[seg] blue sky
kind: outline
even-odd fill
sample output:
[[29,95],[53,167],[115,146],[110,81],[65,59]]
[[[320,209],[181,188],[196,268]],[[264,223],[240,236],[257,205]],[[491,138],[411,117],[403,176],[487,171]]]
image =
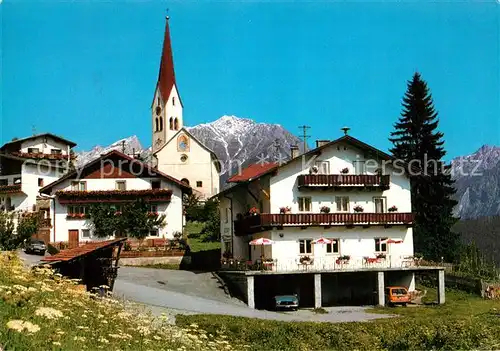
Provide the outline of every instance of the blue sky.
[[352,135],[384,150],[391,146],[387,139],[399,114],[407,81],[417,69],[431,88],[450,157],[471,153],[484,144],[500,144],[500,3],[495,1],[450,3],[394,2],[222,2],[99,2],[5,1],[1,4],[2,94],[0,143],[30,135],[34,125],[37,132],[53,132],[77,142],[80,149],[87,149],[97,144],[105,145],[136,133],[144,145],[150,146],[150,105],[157,77],[167,6],[169,11],[177,80],[184,105],[185,124],[192,125],[212,121],[225,114],[251,118],[259,122],[280,123],[292,133],[299,134],[298,125],[310,125],[311,140],[337,138],[344,124],[352,128]]

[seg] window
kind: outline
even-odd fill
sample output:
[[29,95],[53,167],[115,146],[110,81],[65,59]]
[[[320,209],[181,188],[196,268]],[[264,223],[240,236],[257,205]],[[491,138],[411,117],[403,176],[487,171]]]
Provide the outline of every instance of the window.
[[331,244],[326,244],[326,253],[329,254],[338,254],[340,253],[339,246],[340,240],[338,239],[331,239],[333,240]]
[[353,162],[355,173],[356,174],[365,174],[366,172],[365,165],[365,161],[361,161],[357,160]]
[[312,254],[312,240],[310,239],[300,239],[299,242],[299,253],[302,254]]
[[302,212],[310,212],[311,210],[311,197],[299,197],[298,200],[299,211]]
[[157,105],[160,105],[161,104],[160,97],[157,97]]
[[0,179],[0,186],[4,186],[8,185],[8,179]]
[[315,165],[318,169],[318,173],[321,174],[329,174],[330,172],[329,166],[329,162],[327,161],[316,161]]
[[40,153],[40,152],[39,148],[28,148],[28,153]]
[[13,179],[13,184],[21,184],[21,177],[17,177]]
[[228,223],[229,221],[229,215],[230,217],[229,212],[229,208],[226,207],[225,210],[225,214],[224,219],[225,217],[225,223]]
[[187,161],[188,157],[187,155],[183,154],[180,158],[181,162],[183,162],[183,163]]
[[86,214],[87,212],[87,208],[84,206],[78,206],[74,205],[72,206],[68,206],[67,209],[67,213],[70,215],[75,214],[73,215],[82,214]]
[[159,119],[157,118],[155,118],[155,131],[159,131]]
[[62,154],[62,150],[60,149],[51,149],[51,154],[54,155],[60,155]]
[[173,119],[174,118],[170,117],[169,122],[169,129],[172,130],[173,130]]
[[374,196],[373,201],[374,199],[375,213],[385,213],[386,211],[386,198],[384,197],[375,197]]
[[347,196],[337,196],[335,197],[337,212],[349,212],[349,197]]
[[151,188],[154,189],[160,189],[161,187],[161,181],[152,181],[151,184]]
[[175,106],[175,97],[172,97],[172,105]]
[[126,189],[126,181],[116,181],[115,185],[115,189],[121,191],[125,191]]
[[196,181],[196,187],[200,188],[201,186],[202,188],[202,181]]
[[44,179],[42,178],[38,178],[38,185],[39,187],[43,187],[44,185]]
[[82,181],[72,181],[71,184],[71,190],[74,191],[86,191],[86,182]]
[[159,232],[158,229],[152,229],[154,230],[150,230],[149,235],[150,236],[159,236]]
[[151,205],[150,208],[150,212],[158,212],[158,208],[157,205]]
[[91,238],[91,234],[89,229],[83,229],[81,230],[82,234],[82,238],[86,239],[90,239]]
[[177,130],[179,129],[179,125],[178,120],[179,119],[175,118],[174,123],[174,129]]
[[159,130],[162,131],[163,129],[163,119],[160,115],[159,120]]
[[388,239],[386,238],[376,238],[374,239],[375,243],[375,252],[379,253],[380,252],[387,252],[387,243],[382,243],[380,242]]

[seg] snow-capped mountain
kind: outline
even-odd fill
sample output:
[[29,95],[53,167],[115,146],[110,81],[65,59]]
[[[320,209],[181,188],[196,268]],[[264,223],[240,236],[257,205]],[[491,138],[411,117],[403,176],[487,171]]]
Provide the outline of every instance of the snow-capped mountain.
[[216,154],[222,165],[221,184],[224,185],[226,179],[237,170],[240,164],[242,168],[263,159],[269,162],[280,160],[284,161],[290,159],[290,147],[293,145],[301,145],[300,139],[289,132],[278,124],[257,123],[250,119],[233,116],[224,116],[213,122],[192,127],[187,129]]
[[97,145],[88,151],[84,151],[76,152],[77,158],[76,163],[78,167],[82,166],[87,163],[113,150],[118,150],[130,155],[134,154],[136,155],[140,155],[142,159],[148,161],[151,154],[151,148],[144,149],[141,144],[137,136],[134,135],[129,137],[119,140],[110,145],[105,147]]
[[484,145],[474,153],[467,156],[455,158],[452,162],[452,174],[455,181],[455,188],[457,189],[456,200],[459,202],[455,210],[455,214],[463,219],[471,219],[485,216],[500,215],[500,147]]
[[[221,184],[223,188],[226,180],[238,166],[244,167],[251,163],[257,162],[262,157],[271,163],[277,159],[286,160],[290,158],[290,146],[295,145],[301,146],[300,140],[281,126],[276,124],[257,123],[250,119],[233,116],[223,116],[213,122],[186,128],[207,147],[215,153],[222,165]],[[101,155],[112,150],[124,151],[128,154],[139,154],[147,163],[150,159],[151,148],[144,149],[136,135],[116,141],[116,142],[106,147],[96,146],[90,151],[77,152],[77,166],[80,166],[97,158]]]

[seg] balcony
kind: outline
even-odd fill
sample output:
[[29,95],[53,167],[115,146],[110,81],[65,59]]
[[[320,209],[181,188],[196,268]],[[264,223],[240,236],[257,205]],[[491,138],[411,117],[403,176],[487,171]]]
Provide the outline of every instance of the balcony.
[[60,204],[75,204],[98,203],[115,203],[134,202],[141,198],[147,202],[170,202],[172,194],[172,191],[168,189],[147,189],[143,190],[109,190],[87,191],[79,191],[61,190],[56,192],[56,196],[57,196]]
[[21,185],[22,184],[15,184],[13,185],[4,185],[0,186],[0,194],[11,194],[20,193],[22,192]]
[[235,236],[242,236],[264,231],[269,230],[275,227],[281,228],[286,226],[295,227],[326,226],[324,227],[337,226],[348,226],[346,227],[379,225],[388,226],[399,225],[412,226],[414,218],[414,213],[301,213],[299,214],[259,214],[245,217],[234,222]]
[[370,189],[376,189],[387,190],[390,186],[390,175],[359,175],[337,174],[311,174],[307,175],[298,175],[298,188],[338,188],[347,189],[352,188],[361,189],[365,188]]

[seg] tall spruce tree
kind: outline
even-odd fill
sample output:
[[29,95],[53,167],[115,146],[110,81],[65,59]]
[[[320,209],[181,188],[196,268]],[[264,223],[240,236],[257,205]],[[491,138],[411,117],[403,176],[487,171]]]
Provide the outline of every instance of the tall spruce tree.
[[410,171],[410,177],[412,197],[412,208],[416,215],[414,231],[414,239],[415,251],[421,253],[429,259],[452,261],[456,259],[459,251],[459,235],[453,232],[451,228],[457,219],[453,217],[452,211],[457,202],[451,198],[455,192],[449,170],[451,166],[445,165],[442,159],[446,153],[444,149],[443,133],[437,131],[438,125],[438,115],[434,108],[432,97],[426,83],[421,77],[419,73],[415,73],[412,79],[407,85],[407,90],[402,102],[403,110],[399,119],[394,125],[395,130],[389,139],[393,144],[391,151],[396,158],[403,160],[409,164],[418,165],[419,172]]

